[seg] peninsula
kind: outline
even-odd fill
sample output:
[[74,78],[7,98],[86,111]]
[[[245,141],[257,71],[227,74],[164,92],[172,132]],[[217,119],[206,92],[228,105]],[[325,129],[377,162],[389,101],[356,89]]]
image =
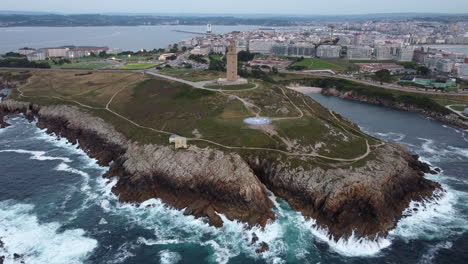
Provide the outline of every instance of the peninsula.
[[[286,200],[292,208],[316,220],[318,225],[328,229],[336,239],[354,234],[363,237],[374,238],[386,235],[396,224],[411,200],[423,200],[431,197],[441,186],[424,178],[424,173],[434,172],[402,146],[381,141],[365,134],[351,122],[322,106],[309,97],[280,85],[256,80],[254,86],[210,87],[206,81],[193,82],[163,75],[152,70],[140,71],[18,70],[1,70],[2,86],[7,75],[11,92],[0,105],[0,118],[21,112],[30,120],[37,119],[37,126],[78,145],[102,165],[110,166],[104,177],[118,179],[113,191],[124,202],[142,202],[151,198],[159,198],[168,204],[196,217],[204,217],[213,226],[223,226],[221,215],[253,225],[265,226],[268,221],[274,221],[273,204],[268,195],[269,191]],[[169,140],[172,134],[187,139],[187,148],[175,149]],[[245,118],[267,118],[267,123],[257,124],[245,123]]]

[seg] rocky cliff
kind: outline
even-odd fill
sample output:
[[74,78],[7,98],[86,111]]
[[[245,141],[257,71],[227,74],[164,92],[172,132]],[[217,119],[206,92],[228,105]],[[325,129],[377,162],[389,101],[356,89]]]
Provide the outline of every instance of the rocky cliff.
[[365,236],[373,238],[377,235],[385,236],[395,225],[402,216],[402,212],[409,204],[411,200],[422,200],[432,195],[439,185],[424,178],[424,173],[431,172],[428,165],[419,162],[416,156],[409,155],[402,147],[397,145],[388,144],[375,150],[376,159],[367,162],[364,166],[346,169],[330,169],[326,170],[319,168],[308,170],[301,168],[291,169],[288,164],[279,163],[253,156],[248,162],[256,173],[270,190],[287,200],[293,208],[300,211],[305,215],[316,219],[318,224],[329,229],[332,234],[338,237],[351,235],[353,231],[359,236]]
[[424,178],[424,173],[430,172],[428,166],[420,162],[399,145],[387,144],[374,149],[375,159],[370,160],[363,165],[347,169],[323,169],[318,167],[310,169],[294,166],[286,162],[257,155],[242,157],[235,153],[229,153],[218,150],[193,146],[186,150],[175,151],[171,146],[153,145],[142,145],[130,142],[110,125],[101,119],[69,106],[39,106],[7,100],[0,107],[6,113],[25,113],[28,117],[35,116],[38,120],[38,126],[80,145],[90,156],[95,158],[103,165],[111,165],[105,177],[118,177],[118,181],[113,190],[123,202],[139,202],[156,197],[177,208],[184,209],[185,213],[209,219],[210,224],[217,226],[223,225],[218,213],[222,213],[231,219],[237,219],[252,225],[265,225],[268,220],[273,219],[272,204],[268,197],[265,186],[279,196],[287,200],[294,209],[301,211],[304,215],[316,219],[318,224],[329,229],[335,237],[348,236],[354,231],[357,235],[372,237],[387,234],[402,216],[402,212],[409,204],[410,200],[422,200],[432,195],[439,185]]
[[345,99],[368,103],[407,111],[419,113],[439,121],[455,126],[465,129],[468,129],[468,120],[463,120],[457,115],[455,113],[446,115],[437,112],[429,111],[411,105],[400,103],[390,100],[384,98],[365,96],[367,95],[362,95],[354,91],[340,91],[336,89],[332,88],[322,88],[322,94],[329,96],[336,96]]
[[223,224],[218,212],[231,219],[237,219],[252,225],[260,225],[264,226],[269,219],[275,219],[272,210],[272,203],[269,199],[265,188],[245,161],[238,155],[234,153],[226,153],[208,148],[198,148],[192,145],[189,149],[176,151],[173,147],[156,145],[140,145],[130,142],[110,125],[99,118],[83,112],[74,107],[61,105],[39,107],[28,103],[6,100],[0,107],[4,113],[23,113],[29,117],[35,116],[38,120],[37,126],[57,135],[67,138],[71,143],[79,143],[81,148],[92,158],[96,158],[101,165],[111,165],[105,177],[118,177],[118,182],[113,190],[123,202],[142,202],[151,198],[160,198],[165,202],[179,209],[185,209],[185,213],[201,217],[207,217],[212,225],[219,226]]

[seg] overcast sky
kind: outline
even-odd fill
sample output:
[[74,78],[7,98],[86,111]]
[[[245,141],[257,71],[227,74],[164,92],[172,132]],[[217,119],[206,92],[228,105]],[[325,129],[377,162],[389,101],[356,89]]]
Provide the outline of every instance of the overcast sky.
[[103,13],[114,12],[137,13],[226,13],[249,14],[253,13],[284,14],[358,14],[372,13],[413,12],[460,13],[468,13],[468,0],[334,0],[330,1],[322,0],[202,0],[88,0],[76,0],[72,1],[62,0],[0,0],[0,10],[31,11],[46,11],[70,13]]

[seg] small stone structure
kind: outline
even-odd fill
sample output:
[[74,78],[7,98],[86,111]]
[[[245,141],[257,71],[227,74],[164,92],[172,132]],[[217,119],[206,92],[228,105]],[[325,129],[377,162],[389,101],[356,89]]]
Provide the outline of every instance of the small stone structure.
[[222,78],[218,79],[217,83],[220,85],[236,85],[247,84],[248,82],[247,80],[239,77],[237,69],[238,65],[237,50],[237,41],[235,40],[231,40],[229,45],[227,55],[226,53],[227,61],[227,73],[226,78]]
[[171,135],[169,138],[169,143],[172,144],[174,143],[175,145],[175,149],[182,149],[180,148],[187,149],[188,147],[187,142],[187,138],[176,135]]

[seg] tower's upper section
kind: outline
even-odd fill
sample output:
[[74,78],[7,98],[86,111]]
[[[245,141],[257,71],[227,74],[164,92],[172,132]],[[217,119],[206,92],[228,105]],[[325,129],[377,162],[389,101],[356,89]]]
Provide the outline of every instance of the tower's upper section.
[[237,54],[236,47],[237,49],[237,41],[233,39],[231,41],[230,39],[230,44],[228,48],[228,53],[235,54]]

